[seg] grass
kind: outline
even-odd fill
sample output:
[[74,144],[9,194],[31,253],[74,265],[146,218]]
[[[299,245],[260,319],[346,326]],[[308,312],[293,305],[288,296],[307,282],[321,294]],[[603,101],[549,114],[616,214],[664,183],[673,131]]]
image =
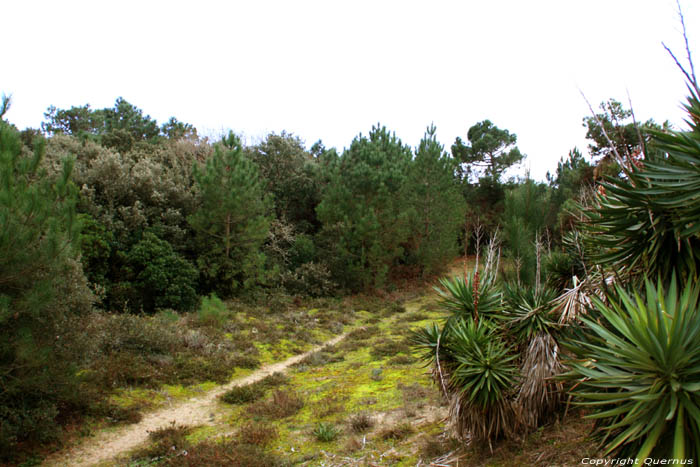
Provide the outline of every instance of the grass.
[[313,436],[314,435],[318,441],[326,443],[333,441],[339,436],[340,430],[336,428],[333,424],[323,422],[319,422],[313,432]]
[[[462,444],[442,436],[444,428],[439,390],[432,384],[431,377],[415,358],[405,340],[407,331],[442,317],[432,306],[432,299],[420,297],[390,308],[382,304],[397,302],[393,296],[382,301],[376,298],[334,301],[335,310],[325,310],[322,302],[307,310],[288,305],[276,311],[233,307],[232,318],[222,326],[221,337],[244,349],[253,338],[258,354],[249,353],[264,363],[305,349],[330,337],[332,321],[340,317],[354,328],[343,342],[312,354],[285,375],[272,375],[252,385],[231,389],[240,393],[229,395],[235,403],[224,408],[223,425],[209,428],[215,432],[195,429],[185,436],[188,455],[169,458],[162,465],[349,465],[378,465],[413,466],[448,454],[460,457],[460,465],[514,465],[535,464],[560,465],[577,464],[594,448],[582,440],[587,424],[578,423],[577,417],[565,425],[548,427],[536,438],[528,438],[523,445],[505,444],[494,446],[494,453],[473,448],[465,449]],[[217,438],[216,431],[227,431],[234,434]],[[246,400],[246,391],[257,396]],[[193,440],[194,433],[201,433],[203,437]],[[188,389],[173,385],[184,393]]]

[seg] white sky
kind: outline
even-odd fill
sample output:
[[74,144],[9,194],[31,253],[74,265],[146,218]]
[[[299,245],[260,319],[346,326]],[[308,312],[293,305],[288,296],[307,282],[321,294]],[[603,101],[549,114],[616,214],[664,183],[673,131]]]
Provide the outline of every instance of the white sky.
[[[359,132],[366,134],[377,121],[394,131],[404,142],[416,147],[427,125],[434,121],[439,138],[447,149],[474,124],[486,118],[516,134],[532,176],[541,180],[573,146],[586,147],[582,118],[590,114],[579,87],[594,106],[612,96],[626,104],[628,90],[638,119],[668,120],[682,128],[684,115],[680,107],[686,93],[684,79],[660,44],[667,43],[681,59],[685,54],[675,0],[439,1],[200,1],[41,2],[24,0],[7,2],[2,9],[3,59],[0,66],[0,92],[13,95],[13,107],[6,117],[20,128],[38,127],[49,104],[63,109],[88,103],[94,108],[111,107],[120,95],[163,124],[171,116],[192,124],[203,134],[216,135],[229,128],[253,141],[272,131],[289,131],[301,137],[309,146],[321,138],[327,147],[345,148]],[[700,5],[690,0],[681,0],[692,50],[700,57]]]

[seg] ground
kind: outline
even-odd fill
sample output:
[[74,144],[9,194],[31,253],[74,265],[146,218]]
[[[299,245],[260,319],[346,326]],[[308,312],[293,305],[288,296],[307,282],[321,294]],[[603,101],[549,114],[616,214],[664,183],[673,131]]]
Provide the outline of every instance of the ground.
[[[571,406],[561,421],[542,428],[522,440],[497,443],[491,452],[487,446],[474,446],[451,438],[446,423],[447,409],[426,367],[413,355],[409,340],[411,331],[443,317],[435,303],[437,295],[428,287],[419,291],[378,300],[349,301],[337,309],[299,308],[300,323],[321,322],[342,318],[336,325],[314,330],[315,340],[327,343],[310,349],[309,342],[290,335],[264,343],[255,341],[255,326],[244,332],[256,344],[263,366],[256,370],[236,370],[231,381],[223,385],[210,382],[188,386],[168,385],[153,389],[123,389],[112,395],[112,403],[124,405],[139,404],[147,411],[142,420],[130,425],[107,428],[97,426],[91,436],[76,440],[73,445],[46,458],[45,465],[285,465],[330,466],[352,465],[391,466],[448,465],[452,466],[579,465],[583,457],[595,457],[595,446],[585,439],[591,425]],[[247,317],[259,328],[269,327],[262,316]],[[333,337],[330,328],[338,332]]]

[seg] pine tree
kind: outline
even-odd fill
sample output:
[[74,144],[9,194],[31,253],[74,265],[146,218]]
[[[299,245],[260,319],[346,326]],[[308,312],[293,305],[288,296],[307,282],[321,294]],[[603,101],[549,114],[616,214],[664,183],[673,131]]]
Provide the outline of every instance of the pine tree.
[[255,164],[243,155],[240,139],[231,133],[216,146],[214,154],[207,160],[203,169],[195,166],[194,175],[200,203],[198,209],[188,220],[197,233],[199,249],[198,266],[207,286],[223,294],[229,294],[242,287],[247,288],[262,280],[264,260],[260,248],[267,235],[269,228],[271,205],[269,198],[264,191]]
[[340,158],[330,161],[330,179],[317,210],[318,216],[323,224],[322,237],[325,241],[333,262],[331,266],[336,279],[352,289],[363,289],[383,286],[391,267],[403,254],[402,244],[408,239],[410,213],[407,201],[401,196],[411,158],[411,150],[385,128],[374,127],[368,137],[357,136]]
[[465,203],[455,178],[456,161],[445,152],[443,147],[437,140],[435,135],[436,127],[432,124],[427,130],[415,153],[415,157],[410,168],[404,195],[413,208],[411,242],[411,249],[409,253],[420,266],[425,274],[431,274],[437,272],[456,255],[459,231],[465,215]]
[[[70,181],[72,161],[66,161],[60,174],[51,178],[40,168],[45,144],[43,138],[35,141],[32,156],[23,150],[18,131],[4,120],[0,120],[0,459],[12,450],[14,443],[23,439],[41,440],[53,434],[58,407],[67,405],[67,397],[76,393],[74,372],[56,347],[61,322],[77,310],[64,306],[68,299],[59,292],[63,282],[73,280],[69,269],[75,265],[79,227],[75,213],[77,189]],[[0,116],[8,109],[9,101],[5,97]]]

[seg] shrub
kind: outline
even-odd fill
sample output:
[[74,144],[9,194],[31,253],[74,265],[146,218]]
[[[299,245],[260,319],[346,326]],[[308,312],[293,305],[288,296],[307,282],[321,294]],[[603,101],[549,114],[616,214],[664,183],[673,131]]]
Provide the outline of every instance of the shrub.
[[214,294],[212,294],[208,297],[203,297],[201,304],[197,312],[197,317],[199,325],[221,328],[228,318],[228,311],[225,304]]
[[288,391],[276,390],[273,394],[271,399],[260,401],[248,407],[248,412],[254,416],[275,419],[282,419],[297,413],[304,405],[304,401],[296,392]]
[[327,296],[337,289],[337,285],[331,278],[331,274],[328,268],[325,264],[312,262],[307,262],[295,268],[293,272],[286,273],[282,275],[282,282],[285,288],[292,293],[304,294],[314,297],[318,297]]
[[171,457],[164,460],[164,465],[175,467],[199,467],[203,466],[212,467],[280,467],[285,465],[282,460],[274,454],[267,452],[260,446],[252,444],[242,444],[237,438],[224,438],[223,440],[207,441],[190,447],[186,455]]
[[151,444],[144,448],[137,450],[132,456],[133,461],[141,459],[147,460],[180,454],[188,448],[189,444],[186,439],[187,435],[192,431],[192,428],[184,425],[176,425],[174,421],[168,426],[162,427],[149,432],[149,440]]
[[264,396],[266,390],[289,383],[289,378],[281,372],[276,372],[256,382],[241,386],[234,386],[220,397],[224,402],[232,404],[245,404],[259,399]]
[[[198,276],[197,270],[191,264],[174,252],[172,246],[152,233],[145,233],[142,239],[132,247],[126,255],[126,263],[129,269],[134,275],[132,282],[138,291],[138,304],[147,312],[152,312],[161,308],[170,308],[183,311],[189,311],[194,309],[197,303],[197,296],[195,289]],[[137,304],[132,304],[132,308],[138,308]]]
[[254,383],[242,386],[235,386],[230,389],[221,396],[222,401],[231,404],[244,404],[258,400],[264,395],[264,389],[259,385]]
[[365,412],[360,412],[350,417],[349,422],[350,427],[354,433],[361,433],[365,432],[370,429],[374,426],[374,420],[370,415]]
[[238,434],[238,439],[244,444],[254,445],[263,447],[268,445],[278,437],[278,429],[268,423],[248,422],[241,427]]
[[413,426],[406,422],[407,423],[402,423],[396,426],[390,427],[384,429],[379,433],[379,437],[384,440],[401,440],[406,438],[411,434],[415,432]]
[[410,353],[410,346],[405,342],[388,339],[386,339],[374,345],[370,351],[370,354],[375,360],[396,355],[400,353]]

